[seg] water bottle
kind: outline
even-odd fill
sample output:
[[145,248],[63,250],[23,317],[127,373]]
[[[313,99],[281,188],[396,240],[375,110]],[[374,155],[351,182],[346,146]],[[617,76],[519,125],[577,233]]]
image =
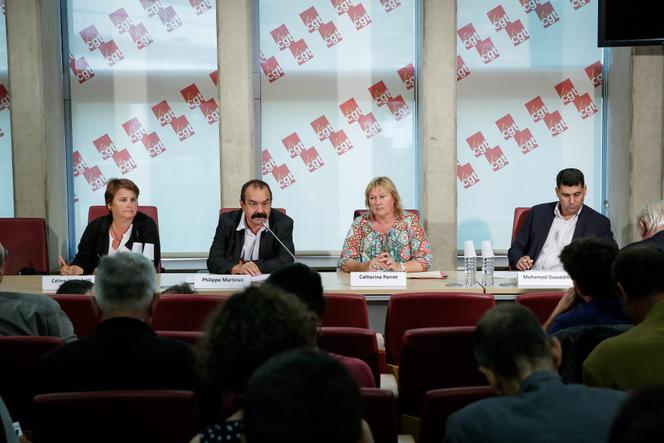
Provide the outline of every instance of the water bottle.
[[476,283],[476,279],[477,259],[473,241],[469,240],[464,242],[464,287],[473,287]]
[[494,256],[491,244],[491,242],[487,240],[482,242],[482,266],[483,286],[488,287],[493,286],[494,282]]

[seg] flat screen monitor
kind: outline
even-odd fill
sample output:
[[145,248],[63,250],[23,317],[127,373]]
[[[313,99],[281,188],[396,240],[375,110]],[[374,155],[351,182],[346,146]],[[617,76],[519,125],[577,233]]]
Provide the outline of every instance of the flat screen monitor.
[[598,47],[625,46],[660,45],[664,44],[664,25],[660,8],[662,4],[661,0],[649,1],[605,0],[600,0],[598,7]]

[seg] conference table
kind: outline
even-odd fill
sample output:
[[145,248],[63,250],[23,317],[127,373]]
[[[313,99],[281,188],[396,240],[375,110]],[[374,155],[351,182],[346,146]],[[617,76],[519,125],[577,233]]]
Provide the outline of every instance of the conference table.
[[[494,285],[484,287],[480,282],[481,274],[477,273],[478,283],[470,287],[464,287],[464,271],[447,271],[444,278],[417,278],[418,274],[409,274],[406,287],[359,287],[351,286],[349,274],[338,272],[320,272],[324,291],[328,293],[348,293],[363,294],[367,300],[369,311],[369,323],[373,329],[382,332],[384,328],[384,323],[390,295],[399,293],[430,292],[457,292],[473,294],[491,293],[497,302],[512,301],[520,294],[528,292],[553,291],[565,289],[558,287],[551,287],[525,288],[517,286],[516,272],[496,272],[494,276]],[[0,283],[0,291],[42,294],[42,276],[16,276],[6,275]],[[185,282],[192,283],[196,274],[190,273],[165,273],[156,275],[158,287],[162,290],[172,285]],[[214,289],[206,290],[202,289],[196,291],[201,294],[221,295],[232,294],[239,289]]]

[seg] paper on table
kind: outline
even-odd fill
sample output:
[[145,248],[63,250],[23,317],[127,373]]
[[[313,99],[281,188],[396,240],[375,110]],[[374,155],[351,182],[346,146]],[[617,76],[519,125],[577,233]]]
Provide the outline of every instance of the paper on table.
[[442,271],[428,271],[424,272],[411,272],[407,273],[407,279],[443,279],[447,278],[447,274]]
[[261,282],[266,280],[270,275],[269,273],[265,274],[260,274],[256,276],[252,276],[251,279],[252,282]]

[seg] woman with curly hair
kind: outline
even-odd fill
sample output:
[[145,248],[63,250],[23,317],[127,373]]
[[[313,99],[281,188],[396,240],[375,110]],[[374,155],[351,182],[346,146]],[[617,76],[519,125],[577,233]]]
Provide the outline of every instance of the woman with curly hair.
[[[304,347],[314,348],[317,325],[317,319],[298,298],[267,285],[258,288],[252,287],[230,297],[212,323],[207,340],[203,348],[201,367],[204,378],[210,386],[219,392],[236,397],[241,408],[248,379],[256,369],[271,357],[288,350]],[[225,422],[208,427],[201,434],[192,439],[192,443],[217,441],[232,442],[239,442],[242,429],[242,409],[236,411]]]

